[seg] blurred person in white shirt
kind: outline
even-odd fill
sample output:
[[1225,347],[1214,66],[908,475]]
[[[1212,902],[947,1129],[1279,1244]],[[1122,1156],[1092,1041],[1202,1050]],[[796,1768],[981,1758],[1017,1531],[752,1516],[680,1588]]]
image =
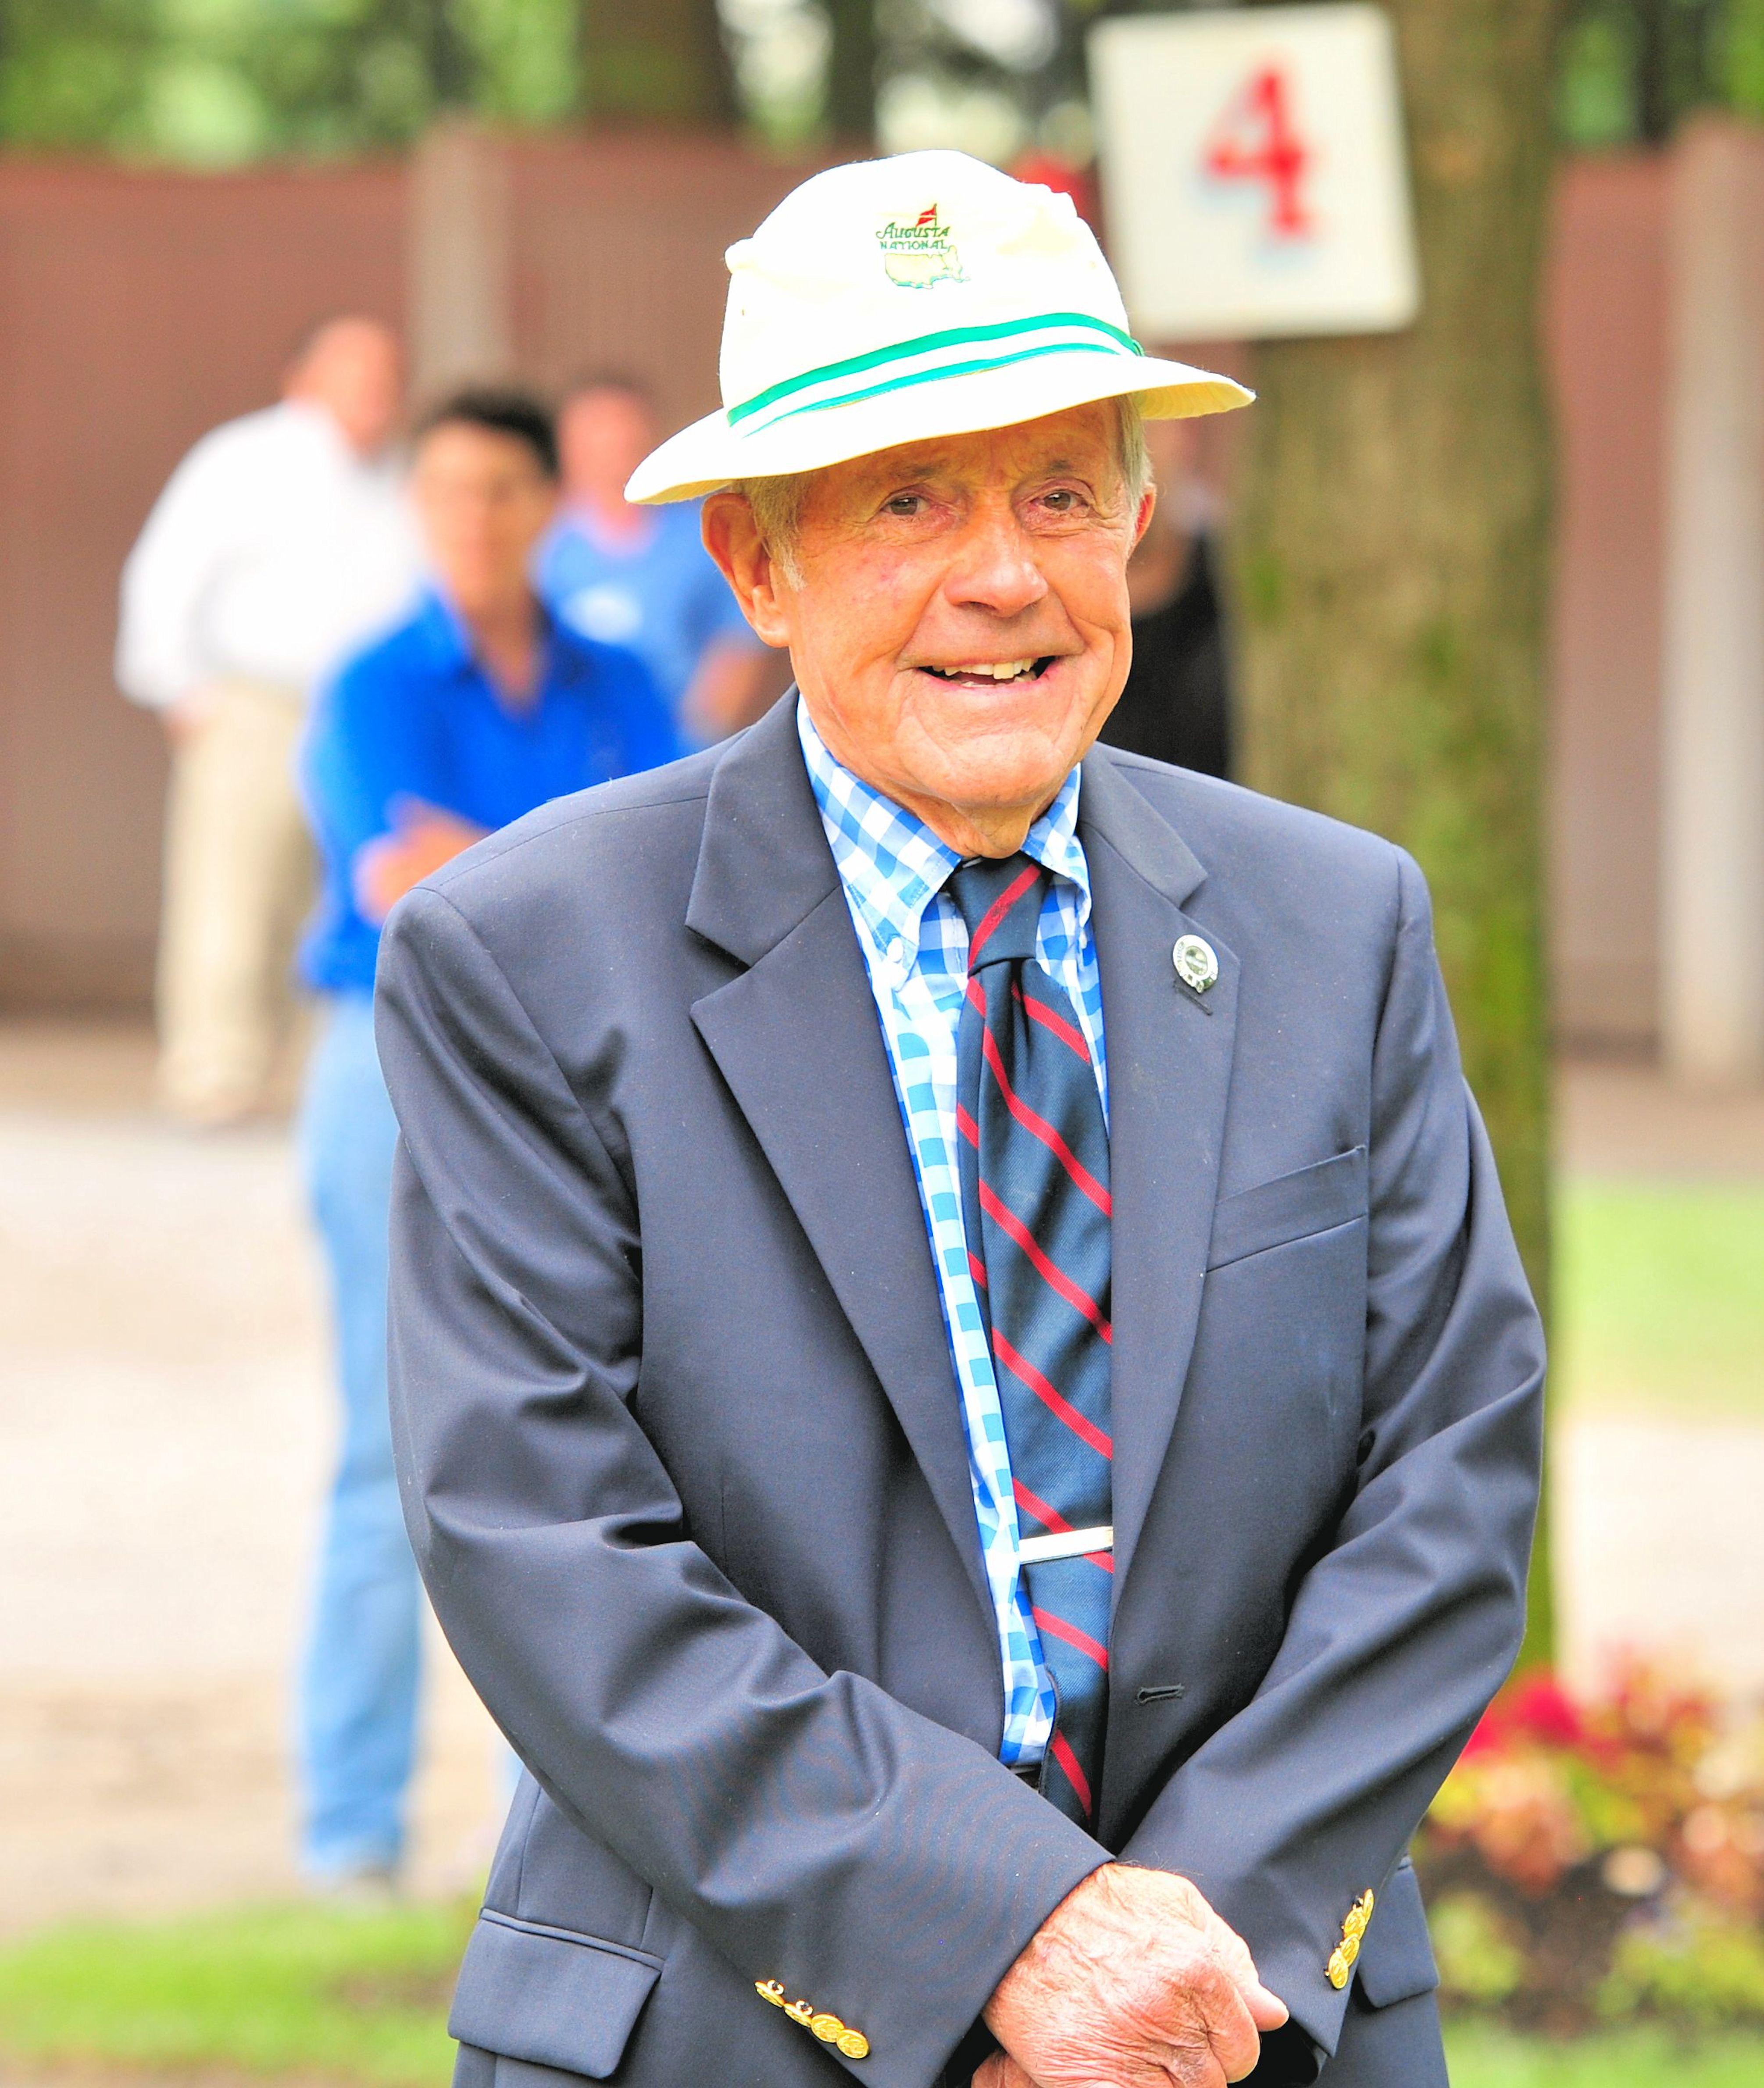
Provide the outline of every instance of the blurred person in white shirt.
[[161,715],[172,752],[157,989],[161,1102],[186,1122],[212,1127],[239,1120],[261,1106],[291,1012],[293,943],[313,894],[313,860],[293,768],[311,691],[340,659],[396,617],[413,595],[421,557],[391,439],[400,409],[403,369],[397,338],[378,321],[340,316],[315,328],[287,366],[280,403],[214,429],[187,453],[162,491],[123,570],[116,675],[126,695]]

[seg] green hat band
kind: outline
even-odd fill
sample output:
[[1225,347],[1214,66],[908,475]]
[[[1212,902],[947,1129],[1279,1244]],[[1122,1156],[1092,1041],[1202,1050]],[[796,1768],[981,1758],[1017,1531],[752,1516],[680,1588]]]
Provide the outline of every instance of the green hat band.
[[[931,381],[992,370],[1049,355],[1078,353],[1143,356],[1145,350],[1130,334],[1091,314],[1068,312],[939,332],[828,365],[776,383],[726,412],[730,426],[750,435],[799,414],[847,405]],[[992,344],[995,352],[961,357],[959,351],[983,344]],[[1063,338],[1014,346],[1036,334],[1058,332]],[[854,382],[878,371],[885,373],[871,383]]]

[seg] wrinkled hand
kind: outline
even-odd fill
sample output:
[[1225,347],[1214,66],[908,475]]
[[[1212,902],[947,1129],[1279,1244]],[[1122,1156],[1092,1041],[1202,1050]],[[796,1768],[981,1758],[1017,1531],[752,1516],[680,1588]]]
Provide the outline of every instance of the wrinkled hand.
[[1220,2088],[1250,2073],[1259,2057],[1259,2031],[1275,2030],[1288,2017],[1285,2005],[1261,1985],[1247,1946],[1188,1880],[1166,1872],[1109,1863],[1090,1875],[1054,1910],[999,1985],[983,2013],[1004,2052],[989,2059],[974,2077],[973,2088]]

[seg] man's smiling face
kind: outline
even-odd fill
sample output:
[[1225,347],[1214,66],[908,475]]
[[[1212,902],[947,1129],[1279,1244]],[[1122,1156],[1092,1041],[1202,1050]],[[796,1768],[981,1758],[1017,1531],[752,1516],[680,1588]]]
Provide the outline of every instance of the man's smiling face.
[[831,751],[852,771],[913,811],[963,854],[1008,854],[1096,736],[1124,683],[1131,655],[1125,563],[1151,509],[1123,480],[1117,409],[1106,401],[1012,427],[918,443],[813,473],[805,482],[792,573],[762,553],[744,558],[734,541],[748,536],[723,494],[707,505],[707,532],[762,637],[788,647],[809,712]]

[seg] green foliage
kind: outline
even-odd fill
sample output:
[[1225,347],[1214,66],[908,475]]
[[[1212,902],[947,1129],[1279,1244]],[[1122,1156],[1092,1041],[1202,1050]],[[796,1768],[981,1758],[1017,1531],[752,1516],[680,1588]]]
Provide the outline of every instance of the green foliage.
[[1745,115],[1764,117],[1764,0],[1573,0],[1565,15],[1557,113],[1561,134],[1571,145],[1595,148],[1663,141],[1685,118],[1698,109],[1717,106]]
[[106,151],[200,165],[232,165],[273,154],[327,155],[398,147],[412,140],[443,106],[468,107],[494,122],[542,126],[566,116],[576,101],[578,0],[0,0],[0,139],[25,148]]
[[146,2069],[222,2066],[359,2082],[366,2088],[431,2088],[447,2078],[452,2049],[443,2032],[446,2006],[471,1917],[458,1906],[352,1911],[315,1906],[239,1910],[138,1928],[91,1923],[60,1928],[0,1949],[0,2059],[113,2063]]
[[1428,1909],[1429,1923],[1443,1990],[1475,2004],[1487,2007],[1508,2000],[1524,1981],[1525,1963],[1522,1945],[1487,1896],[1471,1890],[1445,1893]]
[[539,126],[567,118],[575,105],[577,80],[578,0],[468,0],[461,12],[480,69],[476,106],[487,118],[519,126]]
[[1571,1179],[1557,1191],[1556,1392],[1569,1405],[1758,1417],[1764,1414],[1764,1191],[1753,1185]]
[[139,135],[144,103],[144,79],[156,49],[156,26],[143,0],[7,0],[0,29],[0,135],[22,143],[82,148],[133,144]]
[[[606,7],[584,62],[584,19],[597,0],[0,0],[0,139],[31,148],[113,152],[199,165],[228,165],[277,153],[332,154],[405,145],[443,107],[465,107],[499,123],[541,126],[566,120],[582,105],[584,77],[618,106],[679,99],[679,83],[644,77],[714,28],[666,22],[644,43],[645,11]],[[725,0],[721,11],[738,49],[765,47],[760,69],[786,69],[792,134],[803,128],[803,109],[821,112],[838,135],[865,133],[877,79],[907,75],[948,96],[980,94],[1012,108],[1024,143],[1041,130],[1064,152],[1084,126],[1083,34],[1103,0],[1064,0],[1043,45],[1025,34],[995,49],[981,14],[957,15],[925,0]],[[1559,133],[1569,144],[1596,148],[1663,138],[1689,112],[1710,105],[1764,118],[1764,0],[1572,0],[1564,18],[1556,105]],[[769,87],[745,79],[744,96],[755,121],[778,118]],[[716,0],[700,0],[708,26]]]
[[1764,1935],[1756,1925],[1691,1906],[1674,1919],[1636,1929],[1619,1938],[1612,1972],[1599,1998],[1601,2012],[1613,2017],[1650,2012],[1710,2026],[1764,2018]]

